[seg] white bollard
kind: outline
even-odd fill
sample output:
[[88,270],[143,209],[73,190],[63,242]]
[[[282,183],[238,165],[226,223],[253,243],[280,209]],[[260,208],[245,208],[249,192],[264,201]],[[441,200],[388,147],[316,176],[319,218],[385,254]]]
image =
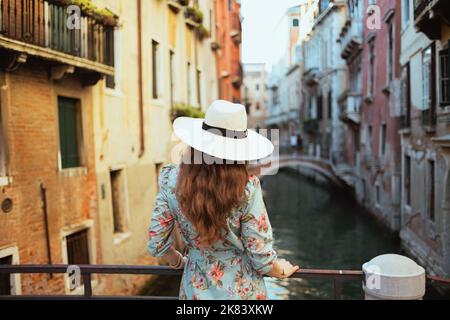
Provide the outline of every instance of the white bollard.
[[425,294],[426,275],[424,269],[415,262],[407,257],[395,254],[386,254],[374,258],[362,266],[365,278],[363,285],[366,300],[421,300]]

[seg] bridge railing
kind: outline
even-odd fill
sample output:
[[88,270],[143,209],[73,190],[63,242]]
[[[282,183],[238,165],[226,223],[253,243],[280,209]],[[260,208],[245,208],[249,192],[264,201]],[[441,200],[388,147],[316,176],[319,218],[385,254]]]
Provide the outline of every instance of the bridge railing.
[[[18,295],[0,296],[0,299],[25,300],[36,299],[54,299],[71,300],[75,299],[92,300],[102,300],[106,299],[121,300],[128,300],[132,299],[147,300],[177,299],[177,297],[149,296],[102,296],[93,294],[92,285],[92,275],[97,274],[111,274],[142,275],[175,276],[182,274],[182,270],[175,270],[166,266],[148,266],[126,265],[77,265],[83,278],[84,291],[84,295]],[[341,299],[341,295],[342,283],[346,281],[364,281],[364,272],[356,270],[331,270],[309,269],[301,269],[294,274],[291,278],[326,280],[332,281],[334,293],[333,296],[335,300]],[[70,266],[68,265],[0,265],[0,274],[67,274]],[[427,280],[450,285],[450,279],[446,279],[434,276],[428,276]]]

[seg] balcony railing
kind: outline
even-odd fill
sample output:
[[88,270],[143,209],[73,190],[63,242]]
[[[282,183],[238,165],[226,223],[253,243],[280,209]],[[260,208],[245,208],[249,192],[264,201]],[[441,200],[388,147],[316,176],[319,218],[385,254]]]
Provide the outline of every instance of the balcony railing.
[[422,111],[421,118],[421,122],[422,126],[426,127],[427,129],[431,129],[436,126],[437,122],[437,117],[435,108],[429,108],[431,109],[424,110]]
[[[59,58],[67,60],[68,55],[107,66],[112,66],[111,53],[112,48],[110,43],[114,38],[110,36],[115,26],[111,26],[81,12],[79,25],[75,22],[72,29],[68,27],[68,15],[66,7],[53,0],[0,0],[0,47],[20,51],[25,48],[32,54],[41,55],[48,59],[58,56]],[[112,74],[113,70],[106,68],[105,73]],[[46,50],[42,52],[36,48],[42,48]],[[48,51],[53,49],[53,53]]]
[[[92,274],[112,275],[110,274],[139,275],[181,276],[183,270],[177,270],[164,266],[136,266],[124,265],[120,266],[116,265],[78,265],[83,281],[84,295],[18,295],[0,296],[0,299],[22,300],[37,299],[59,299],[74,300],[72,299],[98,300],[111,299],[115,300],[146,299],[146,300],[179,299],[176,297],[150,296],[101,296],[93,294],[92,283]],[[290,278],[326,280],[333,282],[333,298],[337,300],[341,299],[342,283],[346,281],[357,281],[361,283],[364,281],[364,273],[360,270],[332,270],[310,269],[300,269]],[[69,265],[0,265],[0,274],[67,274]],[[426,277],[428,281],[446,285],[450,285],[450,279],[430,275]]]

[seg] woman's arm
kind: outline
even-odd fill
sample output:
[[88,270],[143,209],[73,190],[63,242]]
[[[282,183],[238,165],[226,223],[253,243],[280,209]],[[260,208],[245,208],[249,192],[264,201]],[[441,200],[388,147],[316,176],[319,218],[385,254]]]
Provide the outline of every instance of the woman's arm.
[[298,270],[298,266],[293,266],[284,259],[278,259],[275,251],[273,248],[273,237],[271,225],[263,199],[262,190],[258,177],[252,177],[251,182],[250,193],[248,199],[248,205],[241,219],[241,232],[243,244],[255,270],[261,274],[265,274],[272,277],[283,278],[288,277]]

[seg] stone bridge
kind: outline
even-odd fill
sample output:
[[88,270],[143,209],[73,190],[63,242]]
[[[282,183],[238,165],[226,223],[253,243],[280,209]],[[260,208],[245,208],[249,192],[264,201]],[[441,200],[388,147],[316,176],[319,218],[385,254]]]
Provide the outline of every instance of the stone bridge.
[[310,169],[319,174],[338,187],[343,188],[347,188],[348,184],[336,173],[334,168],[329,162],[322,159],[318,159],[314,157],[299,155],[292,155],[288,156],[281,156],[277,159],[272,160],[271,162],[267,164],[263,163],[254,165],[250,168],[250,173],[258,175],[267,175],[278,171],[280,168],[292,166],[299,166],[305,168]]

